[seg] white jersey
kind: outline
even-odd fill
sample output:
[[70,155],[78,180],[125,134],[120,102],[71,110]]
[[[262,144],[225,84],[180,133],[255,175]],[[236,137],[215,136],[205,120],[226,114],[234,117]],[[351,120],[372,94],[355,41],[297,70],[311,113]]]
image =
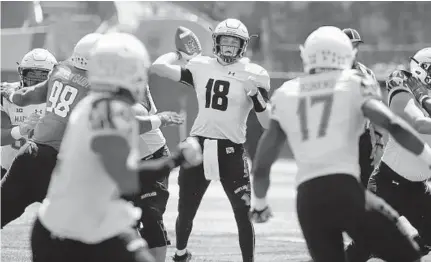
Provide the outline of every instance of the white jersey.
[[[161,148],[166,144],[166,140],[163,134],[159,128],[152,130],[140,135],[139,145],[141,158],[144,158],[152,154],[153,154]],[[146,91],[146,98],[143,104],[138,103],[134,105],[133,108],[136,114],[140,116],[149,116],[157,114],[157,109],[153,100],[148,85]]]
[[189,61],[185,68],[189,70],[193,77],[193,84],[196,92],[199,109],[197,117],[194,122],[191,131],[191,136],[200,136],[218,139],[227,139],[235,143],[244,143],[246,139],[246,124],[249,113],[253,107],[253,103],[250,97],[248,96],[244,85],[249,76],[255,77],[267,92],[270,88],[270,79],[266,70],[244,58],[233,64],[223,66],[214,58],[206,56],[198,56]]
[[120,193],[116,183],[106,171],[99,155],[92,150],[91,146],[93,137],[112,134],[116,136],[120,135],[127,139],[131,149],[130,158],[137,162],[139,158],[138,139],[139,141],[138,125],[131,107],[121,100],[114,100],[108,94],[91,93],[80,101],[72,113],[60,149],[57,164],[53,172],[47,196],[39,210],[39,218],[41,222],[52,234],[62,238],[72,239],[86,243],[97,243],[115,236],[134,225],[141,214],[141,210],[120,197]]
[[[387,143],[382,157],[382,161],[390,168],[399,175],[411,181],[423,181],[427,179],[431,178],[431,172],[427,164],[417,156],[407,150],[403,147],[390,136]],[[400,85],[396,86],[389,91],[388,98],[388,104],[390,105],[391,100],[396,93],[401,92],[406,92],[410,93],[415,101],[417,108],[422,108],[414,98],[409,88],[405,86],[400,82]],[[420,136],[426,143],[431,144],[431,135],[420,134]],[[422,109],[423,114],[429,117],[426,111]]]
[[374,82],[366,85],[362,85],[362,79],[355,70],[329,72],[305,76],[284,83],[274,94],[271,101],[272,109],[272,118],[280,123],[281,127],[286,134],[294,154],[298,169],[296,180],[298,185],[304,182],[319,177],[339,173],[349,174],[359,179],[360,170],[358,158],[359,154],[359,137],[363,131],[365,120],[361,110],[363,102],[370,97],[380,98],[379,90]]
[[[23,123],[32,113],[37,113],[42,117],[45,113],[46,104],[44,102],[43,104],[31,105],[24,107],[20,107],[16,105],[1,97],[2,101],[1,110],[5,112],[9,117],[12,125],[19,125]],[[8,170],[10,167],[18,151],[26,142],[29,137],[25,136],[20,139],[15,141],[12,145],[6,145],[1,147],[1,166]]]

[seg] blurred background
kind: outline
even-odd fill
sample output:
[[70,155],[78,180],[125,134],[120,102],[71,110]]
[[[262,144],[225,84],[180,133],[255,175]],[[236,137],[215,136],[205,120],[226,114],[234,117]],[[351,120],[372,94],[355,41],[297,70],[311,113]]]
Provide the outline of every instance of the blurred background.
[[[211,29],[219,22],[227,18],[238,18],[248,27],[250,34],[259,35],[251,41],[247,54],[253,61],[263,66],[270,72],[273,89],[277,88],[285,81],[298,75],[302,69],[298,47],[313,30],[322,25],[333,25],[341,28],[350,27],[357,29],[365,43],[360,47],[359,60],[375,72],[382,85],[387,75],[396,68],[405,68],[408,64],[408,58],[421,48],[431,45],[430,16],[431,2],[380,2],[376,1],[364,2],[229,2],[219,1],[215,2],[199,1],[190,2],[180,1],[176,2],[92,1],[85,2],[73,1],[46,1],[7,2],[1,1],[1,81],[17,81],[16,64],[27,51],[38,47],[45,48],[52,52],[59,61],[67,58],[72,52],[75,43],[87,33],[96,32],[122,31],[135,34],[147,47],[153,60],[162,54],[174,50],[174,34],[177,27],[181,25],[189,28],[197,34],[201,41],[204,49],[204,54],[212,55]],[[151,75],[150,87],[157,106],[161,111],[172,110],[187,112],[188,118],[186,126],[178,128],[167,128],[163,130],[171,148],[177,144],[189,131],[197,112],[197,105],[194,92],[177,83]],[[253,113],[249,116],[248,132],[250,152],[254,156],[254,146],[262,131]],[[290,151],[286,149],[283,156],[290,157]]]

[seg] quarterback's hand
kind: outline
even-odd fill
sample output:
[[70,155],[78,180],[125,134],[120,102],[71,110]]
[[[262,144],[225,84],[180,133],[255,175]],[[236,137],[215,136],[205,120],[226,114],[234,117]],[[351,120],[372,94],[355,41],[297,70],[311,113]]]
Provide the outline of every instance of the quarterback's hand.
[[29,134],[35,127],[39,121],[41,116],[36,113],[32,113],[23,123],[19,125],[19,128],[21,135],[26,136],[24,135],[29,135]]
[[190,167],[196,166],[202,163],[203,158],[202,153],[202,149],[197,139],[192,137],[189,137],[184,141],[180,143],[178,147],[180,149],[185,161],[182,165],[187,168]]
[[175,125],[180,125],[184,123],[184,117],[181,115],[175,112],[165,111],[167,112],[163,112],[156,114],[160,119],[161,121],[161,127]]
[[406,81],[407,84],[410,89],[414,95],[417,101],[421,103],[422,102],[421,100],[424,96],[428,95],[428,89],[425,84],[423,84],[420,80],[413,76],[410,76]]
[[264,223],[268,221],[273,215],[271,210],[269,206],[266,206],[265,208],[261,210],[257,210],[255,207],[251,207],[251,208],[249,212],[249,218],[255,223]]
[[249,76],[245,82],[245,89],[248,96],[252,96],[256,95],[258,91],[258,87],[262,86],[257,80],[254,76]]

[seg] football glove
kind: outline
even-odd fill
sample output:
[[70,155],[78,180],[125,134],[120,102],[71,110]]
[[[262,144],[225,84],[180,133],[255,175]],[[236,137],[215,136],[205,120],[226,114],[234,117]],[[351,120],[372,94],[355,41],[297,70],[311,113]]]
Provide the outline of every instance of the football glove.
[[196,166],[202,163],[203,158],[202,153],[202,149],[197,139],[193,137],[188,137],[185,141],[180,143],[178,147],[179,147],[184,158],[184,160],[183,167],[187,168],[191,167]]
[[162,127],[174,125],[180,125],[184,123],[184,117],[181,115],[175,112],[165,111],[167,112],[163,112],[156,114],[159,117],[161,121],[161,125],[160,126]]
[[256,209],[255,207],[251,207],[250,211],[249,212],[249,219],[255,223],[264,223],[268,221],[273,215],[271,210],[269,206],[266,206],[264,209],[260,210]]
[[420,81],[420,80],[415,77],[411,76],[413,77],[409,77],[406,81],[406,83],[412,92],[416,99],[421,105],[422,107],[422,102],[424,98],[429,97],[428,94],[428,90],[427,86]]

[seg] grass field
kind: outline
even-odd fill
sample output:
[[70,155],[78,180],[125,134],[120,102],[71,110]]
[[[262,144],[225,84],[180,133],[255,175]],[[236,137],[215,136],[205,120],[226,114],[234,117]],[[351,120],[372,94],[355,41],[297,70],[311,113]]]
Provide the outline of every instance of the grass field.
[[[269,197],[275,216],[271,222],[255,226],[256,236],[256,262],[273,261],[278,262],[287,261],[304,262],[310,260],[306,249],[296,217],[295,208],[295,194],[293,182],[296,166],[287,162],[279,162],[272,168],[272,183]],[[241,261],[240,252],[237,239],[237,231],[230,205],[219,183],[212,183],[206,194],[196,217],[192,234],[189,243],[189,249],[193,254],[193,261]],[[38,204],[34,204],[28,208],[23,216],[6,227],[1,233],[1,262],[31,262],[31,256],[29,245],[29,232]],[[170,186],[171,196],[165,216],[165,220],[172,243],[175,243],[175,234],[174,229],[176,214],[178,188],[176,184],[177,174],[172,173]],[[174,251],[174,245],[168,251],[169,260]],[[431,256],[427,256],[423,262],[431,262]]]

